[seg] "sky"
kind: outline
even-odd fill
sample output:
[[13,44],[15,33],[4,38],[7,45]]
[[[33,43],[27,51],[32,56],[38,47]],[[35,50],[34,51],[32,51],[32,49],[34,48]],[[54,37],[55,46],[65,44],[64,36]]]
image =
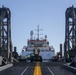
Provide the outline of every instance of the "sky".
[[[44,34],[39,37],[44,37],[44,35],[47,35],[47,38],[49,42],[50,46],[53,46],[55,50],[55,52],[59,52],[60,48],[59,46],[61,42],[63,44],[65,40],[65,12],[67,8],[72,6],[73,4],[75,8],[76,6],[76,0],[0,0],[0,8],[2,8],[2,4],[3,5],[8,8],[10,9],[11,13],[11,31],[13,46],[17,46],[17,51],[20,55],[21,49],[22,51],[23,46],[27,46],[27,39],[31,38],[30,37],[30,31],[36,29],[38,25],[39,25],[41,29],[42,29],[44,30],[39,32]],[[37,31],[33,32],[36,33],[36,32]]]

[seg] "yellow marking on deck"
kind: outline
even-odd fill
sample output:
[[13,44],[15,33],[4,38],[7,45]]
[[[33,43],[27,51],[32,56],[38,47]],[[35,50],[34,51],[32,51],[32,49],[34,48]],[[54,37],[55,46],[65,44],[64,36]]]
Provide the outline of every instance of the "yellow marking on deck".
[[42,75],[41,70],[41,66],[40,68],[39,62],[37,62],[34,70],[34,75]]

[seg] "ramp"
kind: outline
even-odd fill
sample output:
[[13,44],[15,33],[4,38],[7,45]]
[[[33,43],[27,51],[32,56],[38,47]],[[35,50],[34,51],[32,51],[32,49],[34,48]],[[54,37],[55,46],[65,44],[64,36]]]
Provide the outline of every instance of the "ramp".
[[8,64],[0,67],[0,71],[2,71],[13,66],[13,64]]
[[72,72],[76,73],[76,55],[74,59],[71,63],[67,64],[64,64],[63,67],[68,70]]

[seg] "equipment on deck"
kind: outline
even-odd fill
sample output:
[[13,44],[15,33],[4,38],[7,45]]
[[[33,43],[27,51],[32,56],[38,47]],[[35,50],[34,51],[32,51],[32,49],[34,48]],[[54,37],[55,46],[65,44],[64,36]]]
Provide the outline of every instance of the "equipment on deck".
[[31,62],[35,61],[39,61],[42,62],[42,58],[39,54],[39,49],[37,49],[37,46],[35,50],[34,48],[34,53],[31,54],[30,59]]

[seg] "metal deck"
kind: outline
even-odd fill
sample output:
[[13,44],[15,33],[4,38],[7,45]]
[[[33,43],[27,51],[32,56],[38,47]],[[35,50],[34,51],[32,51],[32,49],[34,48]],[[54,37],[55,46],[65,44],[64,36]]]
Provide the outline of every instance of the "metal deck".
[[[30,63],[22,62],[20,63],[19,61],[18,63],[14,63],[14,66],[5,70],[0,72],[0,75],[34,75],[34,71],[36,64],[37,63]],[[75,75],[75,74],[69,71],[64,69],[61,67],[63,63],[58,63],[60,62],[54,63],[56,62],[51,62],[49,63],[40,63],[41,71],[42,74],[40,75]]]

